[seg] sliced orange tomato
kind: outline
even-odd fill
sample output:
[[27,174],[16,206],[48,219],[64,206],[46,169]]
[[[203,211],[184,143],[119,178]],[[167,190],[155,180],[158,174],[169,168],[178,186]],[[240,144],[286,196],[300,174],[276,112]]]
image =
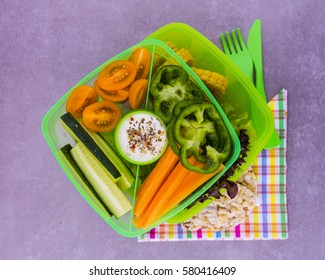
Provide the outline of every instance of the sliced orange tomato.
[[131,84],[134,80],[136,76],[137,70],[135,64],[130,61],[126,60],[118,60],[111,63],[107,66],[99,73],[98,78],[98,83],[101,88],[105,90],[110,91],[117,90],[125,88]]
[[137,80],[131,84],[129,92],[129,100],[130,106],[132,109],[136,109],[140,108],[145,99],[147,91],[148,85],[148,80],[146,79],[141,79]]
[[112,91],[108,91],[103,89],[99,86],[98,81],[95,81],[94,83],[94,87],[95,91],[101,98],[105,100],[110,101],[118,102],[123,101],[127,99],[129,94],[129,88],[126,88]]
[[83,112],[83,124],[88,128],[96,132],[107,132],[113,130],[122,116],[122,113],[118,105],[113,102],[104,100],[106,101],[97,102],[89,106],[87,106]]
[[133,62],[136,65],[137,71],[136,79],[140,79],[147,78],[148,75],[150,70],[151,58],[151,54],[147,49],[143,48],[137,48],[131,55],[129,59],[129,61]]
[[66,111],[71,113],[76,119],[81,118],[83,112],[86,107],[96,102],[97,102],[97,96],[95,91],[94,88],[88,85],[83,85],[76,88],[75,88],[69,97],[66,104]]

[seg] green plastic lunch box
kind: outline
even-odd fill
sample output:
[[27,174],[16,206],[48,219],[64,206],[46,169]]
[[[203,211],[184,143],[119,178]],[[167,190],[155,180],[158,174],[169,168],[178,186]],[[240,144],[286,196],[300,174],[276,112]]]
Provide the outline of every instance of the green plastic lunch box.
[[[223,75],[227,78],[229,83],[226,94],[222,98],[218,98],[218,102],[223,109],[229,104],[233,105],[238,113],[248,114],[250,120],[251,120],[254,131],[254,136],[250,138],[250,146],[244,163],[230,179],[237,180],[240,176],[254,161],[265,146],[272,134],[272,115],[267,105],[260,97],[255,87],[240,70],[218,47],[199,32],[188,25],[181,23],[171,23],[162,27],[147,37],[154,38],[164,41],[171,41],[176,45],[190,50],[196,62],[196,67],[217,72]],[[211,203],[211,200],[207,200],[203,203],[198,203],[189,209],[185,209],[172,217],[168,222],[173,223],[180,223],[187,220]]]
[[[127,59],[136,48],[141,47],[148,49],[152,53],[151,68],[148,80],[151,80],[154,55],[158,55],[167,59],[171,58],[188,73],[190,78],[203,92],[208,100],[215,105],[228,129],[232,143],[232,151],[230,156],[224,164],[225,168],[190,195],[176,207],[151,227],[156,226],[163,222],[178,223],[186,220],[208,205],[210,199],[203,203],[199,203],[189,209],[185,208],[192,203],[207,190],[225,173],[238,157],[240,152],[240,144],[236,133],[223,108],[226,104],[232,104],[238,112],[248,114],[254,134],[251,141],[245,164],[240,167],[231,179],[236,180],[240,175],[256,158],[270,138],[272,133],[272,118],[267,106],[258,93],[253,85],[244,75],[226,56],[220,49],[200,33],[188,25],[181,23],[170,23],[157,30],[142,41],[110,59],[91,72],[70,89],[44,116],[42,127],[43,134],[53,154],[74,186],[99,216],[117,232],[125,237],[136,237],[151,229],[136,228],[133,224],[133,210],[118,219],[109,215],[102,205],[64,161],[60,152],[60,148],[67,144],[75,145],[74,141],[64,129],[60,122],[60,117],[66,112],[65,105],[70,94],[78,85],[93,85],[99,73],[110,63],[116,60]],[[225,95],[217,101],[205,85],[189,66],[164,42],[173,42],[176,46],[188,49],[194,57],[196,67],[217,72],[226,77],[229,84]],[[135,176],[135,181],[132,187],[124,191],[134,208],[136,198],[136,192],[148,171],[155,165],[141,166],[131,163],[130,168]],[[116,148],[114,141],[114,132],[102,133],[102,135],[111,146]],[[149,85],[145,104],[143,109],[153,111],[152,101],[149,97]],[[127,102],[119,103],[123,115],[131,110]]]

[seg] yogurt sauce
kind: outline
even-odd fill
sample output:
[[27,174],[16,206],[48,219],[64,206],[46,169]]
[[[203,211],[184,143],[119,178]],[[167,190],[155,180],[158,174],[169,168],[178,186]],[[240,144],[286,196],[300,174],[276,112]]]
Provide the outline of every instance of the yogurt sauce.
[[117,127],[116,144],[119,150],[128,161],[139,164],[148,164],[153,162],[161,156],[165,150],[167,145],[167,140],[166,129],[163,123],[152,113],[145,111],[132,111],[132,112],[124,116]]

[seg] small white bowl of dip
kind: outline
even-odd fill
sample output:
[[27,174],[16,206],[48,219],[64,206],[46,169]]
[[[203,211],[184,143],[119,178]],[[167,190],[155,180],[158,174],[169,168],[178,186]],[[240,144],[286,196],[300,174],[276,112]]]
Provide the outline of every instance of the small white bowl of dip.
[[152,112],[145,110],[133,110],[123,116],[119,122],[115,130],[115,144],[120,155],[129,162],[139,165],[146,165],[155,162],[162,156],[168,146],[166,125]]

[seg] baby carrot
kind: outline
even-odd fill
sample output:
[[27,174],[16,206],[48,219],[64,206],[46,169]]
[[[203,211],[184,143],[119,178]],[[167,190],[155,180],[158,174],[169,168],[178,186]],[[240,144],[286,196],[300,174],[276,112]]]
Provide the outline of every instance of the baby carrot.
[[[160,188],[157,193],[152,200],[144,213],[136,219],[134,221],[135,226],[142,228],[147,228],[154,222],[161,217],[165,207],[168,202],[185,177],[189,175],[190,171],[184,167],[179,161],[178,163],[167,179]],[[194,157],[189,158],[189,160],[192,164],[196,161]]]
[[218,173],[224,168],[224,165],[221,165],[218,170],[212,173],[204,174],[200,174],[192,171],[191,170],[189,175],[185,177],[181,184],[174,193],[173,195],[166,205],[163,213],[161,214],[163,215],[170,211],[172,209],[183,200],[211,178]]
[[134,210],[134,216],[140,216],[144,211],[150,203],[157,192],[169,176],[174,168],[179,159],[179,158],[172,150],[169,145],[167,149],[160,159],[154,169],[150,173],[143,183],[137,191],[136,196],[136,200]]

